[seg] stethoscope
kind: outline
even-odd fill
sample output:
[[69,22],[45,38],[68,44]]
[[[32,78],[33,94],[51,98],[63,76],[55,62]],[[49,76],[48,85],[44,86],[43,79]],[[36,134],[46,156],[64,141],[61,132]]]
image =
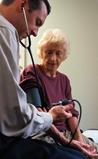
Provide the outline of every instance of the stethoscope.
[[33,67],[35,75],[36,80],[39,88],[40,88],[39,79],[38,80],[38,75],[35,65],[34,60],[32,55],[31,46],[31,39],[30,35],[29,30],[27,19],[26,13],[24,7],[22,8],[23,10],[24,19],[27,31],[27,33],[28,45],[25,45],[21,40],[20,43],[25,49],[27,49],[30,55]]
[[27,31],[27,33],[28,45],[25,45],[21,40],[20,43],[27,51],[28,49],[29,54],[31,58],[32,63],[35,75],[35,79],[36,79],[37,86],[39,93],[39,94],[42,98],[43,96],[42,90],[40,85],[39,80],[38,74],[36,68],[32,54],[31,47],[31,39],[30,35],[29,30],[27,19],[26,13],[24,8],[23,6],[23,11],[24,19]]
[[29,29],[27,19],[26,13],[24,7],[22,9],[24,17],[24,21],[26,26],[27,31],[28,45],[26,46],[21,40],[20,42],[23,47],[28,50],[28,52],[32,53],[31,52],[31,41]]

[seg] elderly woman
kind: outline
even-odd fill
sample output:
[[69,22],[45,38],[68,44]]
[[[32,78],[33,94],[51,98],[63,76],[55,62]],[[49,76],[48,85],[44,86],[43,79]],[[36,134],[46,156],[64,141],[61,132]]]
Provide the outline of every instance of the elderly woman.
[[[27,66],[24,70],[21,75],[21,80],[20,84],[21,86],[26,92],[28,96],[28,100],[39,108],[48,111],[52,104],[57,102],[63,99],[72,99],[71,88],[70,81],[68,77],[64,74],[58,71],[58,69],[62,62],[67,59],[69,53],[69,49],[70,47],[68,38],[66,36],[61,30],[57,29],[53,29],[51,30],[47,30],[43,35],[41,39],[38,44],[38,46],[37,53],[41,61],[41,63],[36,65],[35,67],[31,65]],[[78,111],[76,111],[74,107],[72,113],[74,115],[63,123],[59,122],[59,121],[55,123],[54,124],[60,132],[64,132],[64,133],[67,138],[67,134],[71,134],[69,133],[70,131],[72,135],[73,134],[77,125]],[[84,142],[79,127],[74,137],[74,139],[75,139],[81,142]],[[39,89],[37,91],[36,87],[37,88]]]
[[[52,103],[55,103],[63,99],[72,99],[70,82],[68,78],[65,74],[63,74],[57,70],[61,64],[67,57],[69,53],[69,42],[66,36],[58,29],[53,29],[55,30],[49,30],[45,32],[38,44],[38,48],[37,52],[39,57],[41,60],[41,61],[40,65],[36,65],[37,75],[39,81],[38,81],[42,89],[41,97],[43,93],[42,104],[39,105],[42,105],[48,110]],[[30,88],[34,87],[34,85],[36,82],[35,76],[34,69],[32,65],[30,65],[24,70],[21,76],[22,86],[25,85],[24,89],[28,91]],[[66,127],[67,127],[72,131],[70,132],[74,132],[76,126],[77,120],[78,112],[74,110],[73,113],[73,117],[69,119],[66,123],[55,123],[56,127],[61,131],[63,132],[66,131]],[[77,130],[77,132],[75,136],[76,139],[81,140],[82,140],[79,130]],[[29,77],[29,83],[28,80],[27,80]],[[23,83],[25,80],[25,84]],[[33,104],[36,105],[36,103]],[[32,81],[33,79],[33,83]]]

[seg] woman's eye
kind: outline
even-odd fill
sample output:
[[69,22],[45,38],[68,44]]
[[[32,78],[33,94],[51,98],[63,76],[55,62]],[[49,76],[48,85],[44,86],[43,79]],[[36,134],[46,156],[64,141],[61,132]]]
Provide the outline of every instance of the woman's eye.
[[63,52],[59,51],[57,51],[56,54],[58,56],[62,56],[63,54]]
[[47,55],[51,55],[53,52],[52,50],[46,50]]
[[52,51],[48,51],[49,56],[51,53],[52,55]]

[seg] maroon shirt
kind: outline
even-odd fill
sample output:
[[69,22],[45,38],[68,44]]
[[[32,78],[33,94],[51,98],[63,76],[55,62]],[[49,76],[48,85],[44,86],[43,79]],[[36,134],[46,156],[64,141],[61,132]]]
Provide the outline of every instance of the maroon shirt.
[[[71,90],[70,81],[66,75],[57,71],[56,76],[57,77],[50,77],[46,75],[42,69],[43,68],[39,65],[36,65],[36,69],[38,77],[39,82],[43,92],[43,97],[45,105],[44,105],[47,109],[50,105],[51,107],[51,103],[55,103],[63,99],[72,99]],[[25,68],[21,76],[21,82],[20,84],[22,88],[26,91],[31,88],[35,86],[33,85],[37,85],[35,77],[34,69],[33,69],[32,65],[29,65],[29,66]],[[55,123],[55,124],[60,131],[64,131],[66,129],[66,125],[67,124],[59,122],[61,123]],[[73,116],[78,116],[78,113],[74,108],[73,112]]]

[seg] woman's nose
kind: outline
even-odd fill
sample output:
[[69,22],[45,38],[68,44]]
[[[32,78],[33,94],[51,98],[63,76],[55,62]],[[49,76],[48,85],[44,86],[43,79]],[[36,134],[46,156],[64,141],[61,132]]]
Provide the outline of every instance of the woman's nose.
[[57,57],[55,53],[53,53],[51,57],[51,58],[54,62],[57,58]]

